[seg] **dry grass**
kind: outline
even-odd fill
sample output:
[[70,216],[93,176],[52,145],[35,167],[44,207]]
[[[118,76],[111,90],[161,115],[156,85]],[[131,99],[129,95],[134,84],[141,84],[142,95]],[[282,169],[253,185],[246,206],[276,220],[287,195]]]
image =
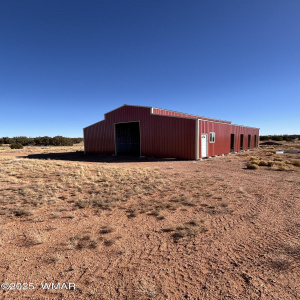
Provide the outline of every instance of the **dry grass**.
[[247,168],[248,169],[259,169],[259,165],[253,162],[249,162],[246,164]]
[[202,220],[192,220],[190,221],[185,223],[181,225],[172,227],[168,227],[161,230],[164,232],[173,232],[172,237],[174,241],[174,242],[178,242],[180,239],[189,237],[193,237],[208,230],[206,226],[204,225],[204,221]]
[[248,169],[258,169],[258,166],[268,167],[272,170],[279,171],[299,171],[298,167],[300,166],[300,157],[299,153],[293,154],[286,153],[282,154],[276,154],[276,150],[294,150],[300,148],[300,146],[296,143],[291,144],[287,143],[283,143],[283,145],[271,147],[267,146],[263,146],[263,149],[257,152],[258,155],[254,156],[248,156],[246,165]]
[[299,168],[300,164],[300,159],[292,159],[290,160],[291,164],[293,164],[294,166],[298,166]]
[[271,259],[271,267],[277,270],[277,271],[281,271],[289,269],[291,262],[288,258],[284,257],[278,257]]
[[105,234],[112,233],[115,229],[109,226],[103,226],[99,232],[101,234]]
[[86,248],[92,249],[97,248],[98,245],[98,241],[95,240],[90,237],[89,235],[84,235],[86,236],[77,236],[70,238],[70,241],[71,243],[74,247],[75,248],[80,250]]
[[[127,203],[132,199],[141,198],[146,195],[150,196],[165,188],[170,182],[159,169],[145,168],[141,169],[137,168],[119,168],[96,164],[87,166],[85,162],[49,161],[34,159],[13,159],[2,157],[0,159],[1,165],[0,180],[3,184],[0,191],[3,196],[1,213],[7,217],[11,215],[22,217],[27,217],[34,214],[36,210],[46,205],[58,205],[64,202],[68,199],[69,204],[73,204],[74,209],[83,209],[90,208],[100,210],[109,211],[121,206],[121,203]],[[138,210],[132,210],[128,209],[128,217],[135,217],[138,213],[142,213],[142,208],[138,206]],[[65,217],[63,218],[75,217],[72,214],[59,216],[59,212],[52,212],[52,218]]]

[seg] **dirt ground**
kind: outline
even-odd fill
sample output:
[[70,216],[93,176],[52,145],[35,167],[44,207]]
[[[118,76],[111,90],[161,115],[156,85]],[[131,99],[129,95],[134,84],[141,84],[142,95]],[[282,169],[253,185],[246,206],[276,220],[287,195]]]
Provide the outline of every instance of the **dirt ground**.
[[[81,145],[72,147],[26,147],[21,150],[11,150],[3,145],[0,150],[0,251],[1,299],[285,299],[300,299],[300,179],[299,154],[275,154],[276,146],[197,161],[184,161],[168,159],[109,157],[83,154]],[[258,169],[250,169],[246,167],[248,160],[257,161]],[[268,164],[258,163],[263,160],[273,161]]]

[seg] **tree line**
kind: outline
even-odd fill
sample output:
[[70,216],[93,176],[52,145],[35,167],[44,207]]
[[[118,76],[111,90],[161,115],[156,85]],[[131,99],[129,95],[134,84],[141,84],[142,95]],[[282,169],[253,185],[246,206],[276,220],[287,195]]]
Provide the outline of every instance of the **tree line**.
[[267,135],[263,136],[260,136],[260,141],[267,141],[271,140],[276,141],[294,141],[296,139],[300,139],[300,135]]
[[82,139],[84,138],[69,138],[61,136],[49,137],[48,136],[38,137],[33,138],[24,136],[19,136],[10,138],[8,137],[4,137],[0,138],[0,145],[3,144],[10,144],[12,149],[13,148],[18,149],[23,148],[23,146],[71,146],[74,144],[79,143],[84,140]]

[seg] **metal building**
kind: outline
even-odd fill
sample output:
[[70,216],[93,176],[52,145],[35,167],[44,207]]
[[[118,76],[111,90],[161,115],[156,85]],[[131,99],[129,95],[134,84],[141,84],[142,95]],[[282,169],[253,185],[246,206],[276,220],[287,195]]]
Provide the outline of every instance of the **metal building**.
[[259,129],[250,127],[235,125],[228,121],[213,119],[151,107],[147,107],[131,105],[124,105],[116,109],[105,114],[104,120],[84,128],[84,145],[85,153],[145,156],[170,158],[193,159],[197,159],[257,148],[259,139]]

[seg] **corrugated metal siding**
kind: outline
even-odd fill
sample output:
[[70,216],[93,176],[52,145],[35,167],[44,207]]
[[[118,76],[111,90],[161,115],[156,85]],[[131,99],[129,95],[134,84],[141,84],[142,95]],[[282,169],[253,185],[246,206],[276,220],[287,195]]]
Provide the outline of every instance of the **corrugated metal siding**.
[[200,120],[199,121],[193,118],[189,118],[172,116],[168,117],[158,114],[151,114],[151,108],[146,107],[128,106],[123,106],[109,113],[105,114],[105,120],[99,122],[84,128],[84,141],[86,153],[115,154],[114,124],[125,122],[140,122],[141,146],[141,155],[159,157],[172,157],[186,159],[195,159],[196,153],[196,122],[199,122],[199,155],[201,158],[201,133],[207,133],[209,142],[209,132],[215,132],[215,143],[208,143],[208,156],[213,156],[228,153],[230,152],[230,134],[235,133],[235,152],[240,151],[240,133],[244,134],[244,148],[246,151],[248,144],[248,134],[251,134],[251,148],[254,148],[254,135],[257,134],[257,144],[259,139],[259,131],[258,129]]
[[210,118],[203,117],[199,116],[193,115],[177,112],[162,109],[154,108],[153,109],[153,114],[155,114],[169,116],[179,117],[197,119],[209,120],[211,121],[220,122],[228,124],[231,124],[231,122],[227,121]]
[[105,120],[92,125],[84,129],[84,135],[85,149],[86,153],[90,153],[115,154],[114,125],[116,123],[138,121],[140,122],[141,146],[141,155],[159,157],[173,157],[187,159],[195,159],[195,120],[191,119],[175,118],[167,118],[163,116],[155,115],[151,115],[151,108],[128,106],[124,106],[105,115]]
[[84,134],[85,152],[88,153],[96,153],[111,154],[115,152],[114,147],[114,129],[112,125],[104,121],[101,121],[84,129]]
[[[234,152],[240,152],[240,146],[241,134],[244,134],[244,150],[248,150],[248,135],[251,135],[251,149],[255,148],[254,143],[254,136],[257,135],[257,140],[259,137],[259,129],[241,126],[226,124],[217,123],[204,121],[199,120],[199,155],[201,158],[201,134],[208,134],[208,156],[212,156],[230,153],[231,134],[235,134],[235,145]],[[215,132],[215,143],[209,143],[209,132]]]
[[142,155],[148,156],[167,157],[173,157],[187,159],[195,159],[195,120],[191,119],[175,118],[168,118],[157,115],[151,115],[148,124],[143,123],[142,131]]

